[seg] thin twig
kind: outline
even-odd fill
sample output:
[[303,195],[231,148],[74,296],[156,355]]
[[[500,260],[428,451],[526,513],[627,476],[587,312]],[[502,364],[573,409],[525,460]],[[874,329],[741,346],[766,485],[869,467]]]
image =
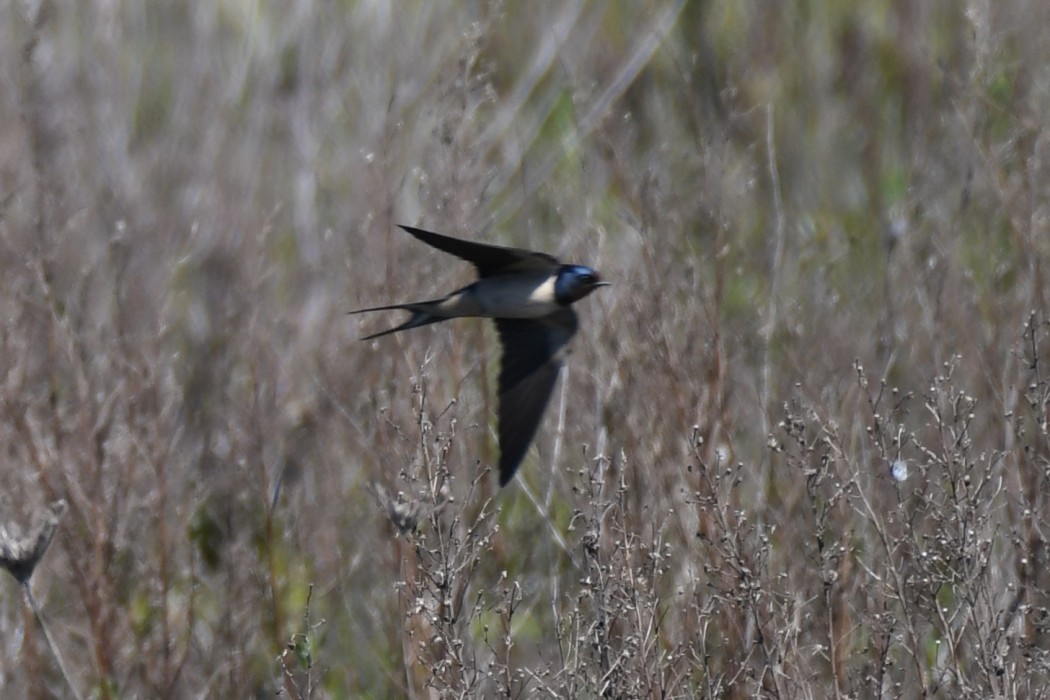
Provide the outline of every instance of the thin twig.
[[28,579],[22,585],[25,597],[43,633],[47,645],[59,668],[61,673],[73,696],[77,700],[81,700],[81,696],[73,682],[68,669],[50,633],[40,609],[32,593]]

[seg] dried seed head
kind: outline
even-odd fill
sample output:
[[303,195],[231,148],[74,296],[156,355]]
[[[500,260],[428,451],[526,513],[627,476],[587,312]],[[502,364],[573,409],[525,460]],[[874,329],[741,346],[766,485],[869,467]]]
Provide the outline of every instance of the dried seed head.
[[23,536],[15,524],[0,524],[0,567],[10,572],[19,583],[26,583],[32,575],[37,565],[44,555],[51,542],[54,532],[67,507],[65,500],[60,500],[50,505],[43,517],[43,522],[38,526],[34,535]]

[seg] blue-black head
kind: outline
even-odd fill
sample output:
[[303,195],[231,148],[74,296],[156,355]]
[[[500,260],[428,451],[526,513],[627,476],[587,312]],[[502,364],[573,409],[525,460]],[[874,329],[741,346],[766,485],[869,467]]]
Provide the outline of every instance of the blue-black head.
[[609,282],[603,282],[596,271],[588,267],[580,265],[561,265],[555,284],[555,295],[558,302],[563,305],[567,306],[586,296],[599,287],[608,286]]

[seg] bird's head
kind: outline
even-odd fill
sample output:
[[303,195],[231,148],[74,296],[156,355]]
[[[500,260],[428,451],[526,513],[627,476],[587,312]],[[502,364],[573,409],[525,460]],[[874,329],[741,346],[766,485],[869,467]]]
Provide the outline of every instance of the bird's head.
[[608,286],[609,282],[603,282],[596,271],[588,267],[580,265],[563,265],[559,271],[555,284],[555,293],[557,301],[561,304],[566,306],[586,296],[599,287]]

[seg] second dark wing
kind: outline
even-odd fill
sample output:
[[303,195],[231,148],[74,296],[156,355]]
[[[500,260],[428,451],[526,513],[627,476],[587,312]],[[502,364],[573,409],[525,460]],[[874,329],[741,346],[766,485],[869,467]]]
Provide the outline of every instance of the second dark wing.
[[560,266],[559,261],[553,257],[542,253],[463,240],[407,226],[400,225],[401,228],[426,244],[474,264],[481,278],[512,272],[539,271],[554,271]]
[[577,316],[571,309],[567,307],[543,319],[499,319],[495,321],[503,349],[503,353],[499,378],[499,406],[498,411],[500,455],[500,485],[506,485],[514,475],[535,435],[554,387],[565,352],[565,347],[577,330]]

